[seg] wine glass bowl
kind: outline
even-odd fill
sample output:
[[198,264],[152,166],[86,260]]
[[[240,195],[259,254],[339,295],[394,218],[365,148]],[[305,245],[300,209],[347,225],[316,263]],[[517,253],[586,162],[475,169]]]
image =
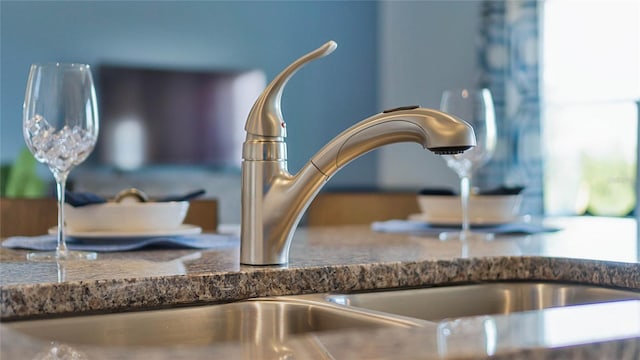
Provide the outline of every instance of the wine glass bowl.
[[66,246],[64,226],[64,196],[67,177],[72,168],[83,162],[89,155],[95,146],[99,130],[97,104],[92,75],[89,65],[81,64],[49,63],[32,65],[29,72],[23,109],[23,134],[27,147],[38,161],[47,165],[53,174],[56,182],[58,202],[58,244],[55,252],[43,252],[31,253],[26,256],[31,260],[95,259],[97,254],[90,252],[69,251]]
[[490,238],[492,234],[482,233],[475,233],[470,230],[469,211],[469,198],[472,176],[475,171],[486,164],[492,157],[496,147],[497,134],[493,101],[490,91],[486,89],[457,89],[444,91],[439,109],[460,118],[470,124],[474,129],[476,137],[476,146],[460,154],[444,156],[447,166],[457,173],[460,180],[460,193],[462,213],[461,232],[448,232],[440,234],[440,239],[444,240],[453,239],[465,240]]
[[28,147],[36,159],[40,162],[47,164],[51,170],[60,173],[69,173],[72,167],[79,164],[85,160],[91,152],[96,142],[96,137],[89,131],[83,129],[77,125],[72,127],[66,125],[61,129],[57,131],[45,118],[40,115],[36,115],[32,118],[27,120],[24,128],[26,132],[25,137]]

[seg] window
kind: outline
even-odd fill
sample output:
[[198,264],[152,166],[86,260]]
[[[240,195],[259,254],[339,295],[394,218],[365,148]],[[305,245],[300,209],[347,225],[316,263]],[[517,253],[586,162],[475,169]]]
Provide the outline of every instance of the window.
[[542,20],[543,39],[542,44],[543,133],[545,154],[545,210],[549,215],[590,213],[594,215],[615,216],[629,215],[636,205],[636,182],[638,109],[636,102],[640,100],[640,2],[630,0],[598,1],[549,0],[545,2]]

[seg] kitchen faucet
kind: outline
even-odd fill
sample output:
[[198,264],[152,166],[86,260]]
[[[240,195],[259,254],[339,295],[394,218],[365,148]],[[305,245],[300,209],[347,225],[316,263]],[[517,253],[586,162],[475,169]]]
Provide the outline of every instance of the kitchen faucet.
[[456,154],[476,145],[474,131],[466,122],[439,111],[413,106],[407,106],[383,111],[357,123],[335,137],[310,159],[296,175],[290,174],[287,169],[286,127],[281,112],[281,98],[284,87],[293,74],[307,63],[330,54],[336,49],[337,43],[330,41],[319,48],[301,57],[287,67],[268,85],[252,107],[245,126],[246,138],[243,147],[242,179],[241,264],[256,265],[275,265],[288,263],[290,245],[295,230],[304,212],[325,183],[341,168],[351,161],[369,151],[390,143],[405,142],[416,142],[437,154]]

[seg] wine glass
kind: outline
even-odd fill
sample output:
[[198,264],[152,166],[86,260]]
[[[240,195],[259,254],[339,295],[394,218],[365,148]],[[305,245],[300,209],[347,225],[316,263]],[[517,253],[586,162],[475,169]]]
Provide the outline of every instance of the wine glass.
[[48,64],[35,64],[30,67],[23,108],[23,133],[27,146],[37,160],[47,165],[53,174],[56,182],[58,205],[57,246],[55,252],[45,252],[29,253],[26,257],[30,260],[50,261],[76,259],[96,259],[97,255],[93,252],[69,251],[65,241],[64,208],[65,189],[67,177],[71,169],[85,160],[95,146],[99,129],[97,103],[90,65],[67,63],[50,63]]
[[442,111],[456,116],[469,123],[474,129],[477,145],[461,154],[444,156],[448,167],[455,171],[460,180],[460,191],[462,214],[462,228],[460,232],[445,232],[440,234],[440,240],[458,239],[460,240],[483,239],[491,238],[491,234],[474,232],[470,231],[469,207],[469,199],[472,176],[475,171],[487,163],[495,151],[497,134],[496,130],[495,115],[492,97],[489,89],[457,89],[455,90],[448,90],[443,93],[440,107]]

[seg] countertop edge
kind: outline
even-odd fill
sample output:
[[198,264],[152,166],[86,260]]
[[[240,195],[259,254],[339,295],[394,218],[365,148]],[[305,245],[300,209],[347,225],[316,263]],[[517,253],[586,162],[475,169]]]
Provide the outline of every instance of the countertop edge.
[[125,279],[117,279],[22,285],[4,285],[0,287],[0,321],[48,316],[79,315],[92,313],[126,311],[226,302],[258,297],[395,288],[510,280],[525,281],[533,280],[581,283],[628,289],[640,289],[640,264],[586,259],[536,256],[495,256],[491,257],[438,260],[280,268],[258,267],[243,267],[238,271],[191,275],[179,275]]

